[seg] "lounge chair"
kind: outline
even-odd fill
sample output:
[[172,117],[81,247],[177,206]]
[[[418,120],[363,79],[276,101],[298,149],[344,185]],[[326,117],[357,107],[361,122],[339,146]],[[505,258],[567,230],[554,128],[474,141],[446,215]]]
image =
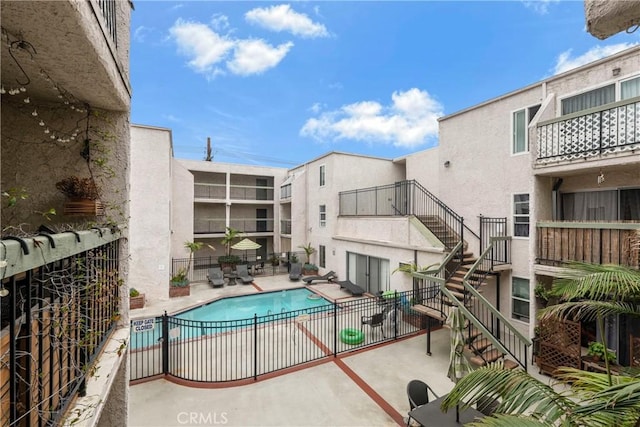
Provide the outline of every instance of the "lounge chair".
[[208,282],[214,287],[223,287],[224,285],[224,278],[222,270],[218,267],[214,267],[209,270],[208,278]]
[[302,276],[302,264],[300,263],[292,263],[291,266],[289,276],[290,280],[295,281],[299,280]]
[[364,289],[350,281],[351,280],[345,280],[347,281],[342,281],[334,282],[338,284],[339,284],[341,288],[344,288],[348,290],[354,296],[362,296],[364,293]]
[[333,271],[329,271],[329,272],[323,275],[318,275],[310,276],[303,278],[303,281],[308,284],[310,284],[314,281],[331,281],[336,278],[337,278],[337,274]]
[[253,277],[249,275],[248,271],[247,266],[246,264],[240,264],[236,266],[236,270],[237,278],[241,280],[244,284],[248,284],[253,282]]

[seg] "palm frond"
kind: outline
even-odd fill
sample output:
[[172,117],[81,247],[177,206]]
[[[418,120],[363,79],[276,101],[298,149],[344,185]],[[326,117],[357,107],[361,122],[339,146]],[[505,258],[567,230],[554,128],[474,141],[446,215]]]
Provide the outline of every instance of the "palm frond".
[[606,264],[607,265],[580,263],[570,263],[558,279],[554,281],[552,292],[564,300],[580,299],[601,300],[619,300],[628,301],[640,298],[640,271],[626,266]]
[[538,317],[541,321],[555,318],[575,320],[579,319],[589,321],[595,320],[601,317],[606,317],[610,315],[626,315],[634,317],[640,317],[640,305],[628,302],[604,301],[580,300],[582,301],[575,301],[565,302],[546,307],[538,312]]
[[521,427],[530,427],[553,426],[554,424],[538,420],[532,417],[528,417],[521,415],[499,414],[494,414],[494,415],[482,418],[471,423],[465,424],[466,426],[477,427],[512,427],[516,426]]
[[481,398],[487,396],[494,398],[499,398],[501,402],[495,412],[505,414],[517,414],[528,413],[534,418],[551,423],[556,422],[572,411],[575,406],[575,402],[561,395],[551,387],[540,382],[522,370],[512,370],[506,369],[499,364],[492,364],[475,370],[460,380],[442,403],[442,410],[450,409],[458,405],[464,408],[476,403]]

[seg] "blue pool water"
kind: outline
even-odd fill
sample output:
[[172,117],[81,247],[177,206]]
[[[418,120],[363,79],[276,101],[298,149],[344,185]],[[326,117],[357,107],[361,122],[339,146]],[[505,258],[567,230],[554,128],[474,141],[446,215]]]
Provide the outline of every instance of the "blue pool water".
[[[254,314],[258,316],[260,323],[283,319],[282,313],[296,312],[293,316],[306,312],[315,312],[327,310],[332,307],[332,303],[305,288],[293,289],[224,298],[177,314],[171,317],[181,320],[170,320],[170,340],[177,338],[194,338],[204,334],[227,331],[241,327],[252,327]],[[141,321],[132,321],[130,349],[135,349],[152,346],[158,343],[161,336],[162,325],[160,317],[145,324]],[[201,321],[213,323],[204,324],[205,328],[201,328]],[[247,319],[247,322],[232,322]]]
[[175,317],[187,320],[210,321],[226,321],[253,318],[255,313],[258,317],[318,307],[330,304],[325,298],[309,299],[318,295],[305,288],[295,289],[261,293],[235,297],[226,298],[177,314]]

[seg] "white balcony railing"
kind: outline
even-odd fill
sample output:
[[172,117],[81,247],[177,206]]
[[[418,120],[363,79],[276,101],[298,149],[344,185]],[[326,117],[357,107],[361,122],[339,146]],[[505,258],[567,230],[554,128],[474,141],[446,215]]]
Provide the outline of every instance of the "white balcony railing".
[[544,164],[552,162],[563,161],[596,156],[607,153],[613,153],[627,151],[640,148],[640,96],[631,99],[584,111],[540,123],[537,128],[537,164]]

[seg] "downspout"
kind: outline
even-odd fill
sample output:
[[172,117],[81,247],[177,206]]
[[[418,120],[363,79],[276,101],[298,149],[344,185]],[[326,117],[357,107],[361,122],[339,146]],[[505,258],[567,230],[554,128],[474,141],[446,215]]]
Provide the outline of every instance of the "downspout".
[[552,217],[553,221],[557,221],[558,219],[558,209],[559,205],[558,201],[559,193],[558,191],[563,182],[563,178],[558,178],[554,183],[552,190]]

